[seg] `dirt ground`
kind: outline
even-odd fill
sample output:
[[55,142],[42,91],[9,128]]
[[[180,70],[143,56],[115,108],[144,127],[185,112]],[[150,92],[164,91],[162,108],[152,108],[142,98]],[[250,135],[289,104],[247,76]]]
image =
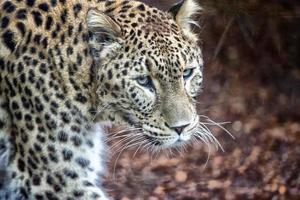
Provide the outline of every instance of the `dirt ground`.
[[[202,199],[219,200],[246,200],[250,199],[265,200],[300,200],[300,194],[300,53],[300,32],[300,6],[294,1],[271,1],[267,3],[255,1],[208,1],[202,0],[205,10],[199,19],[202,28],[198,30],[204,52],[205,66],[205,74],[204,91],[198,96],[198,115],[205,115],[218,122],[232,122],[223,126],[235,136],[235,140],[217,126],[210,126],[211,130],[222,145],[225,151],[209,149],[203,143],[195,143],[188,148],[179,152],[170,153],[166,152],[158,155],[152,155],[141,150],[134,156],[136,149],[127,150],[117,159],[117,154],[110,159],[109,166],[110,172],[104,183],[110,195],[116,199],[125,200],[198,200]],[[149,2],[164,9],[173,1],[163,1],[164,5],[158,1]]]

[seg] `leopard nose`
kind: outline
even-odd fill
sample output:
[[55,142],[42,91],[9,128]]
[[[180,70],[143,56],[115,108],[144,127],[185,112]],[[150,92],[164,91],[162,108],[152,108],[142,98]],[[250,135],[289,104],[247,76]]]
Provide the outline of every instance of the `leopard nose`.
[[168,126],[172,129],[176,131],[175,132],[179,135],[181,134],[186,127],[190,125],[191,124],[184,124],[186,125],[174,126]]

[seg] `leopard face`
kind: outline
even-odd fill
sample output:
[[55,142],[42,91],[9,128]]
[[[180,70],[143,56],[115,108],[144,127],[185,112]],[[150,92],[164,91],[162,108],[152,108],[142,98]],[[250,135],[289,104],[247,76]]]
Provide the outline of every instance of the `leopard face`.
[[191,1],[184,1],[184,3],[177,5],[177,9],[168,13],[140,4],[127,2],[129,15],[125,15],[119,10],[114,12],[113,19],[109,17],[110,13],[103,13],[96,10],[90,10],[87,16],[88,25],[93,34],[90,41],[92,47],[99,84],[97,91],[98,98],[102,105],[99,109],[103,120],[111,120],[137,128],[136,137],[145,139],[152,145],[163,148],[176,146],[190,140],[197,130],[199,120],[193,101],[202,85],[202,69],[203,63],[201,50],[198,46],[196,37],[191,31],[188,22],[192,14],[197,10],[197,6]]

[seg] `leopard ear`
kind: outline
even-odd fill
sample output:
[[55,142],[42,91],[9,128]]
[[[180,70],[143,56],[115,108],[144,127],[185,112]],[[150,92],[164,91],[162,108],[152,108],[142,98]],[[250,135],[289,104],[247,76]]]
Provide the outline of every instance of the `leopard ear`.
[[181,27],[183,31],[186,35],[191,37],[195,37],[191,30],[191,24],[193,24],[197,25],[197,22],[192,19],[192,16],[199,12],[199,11],[203,9],[193,0],[182,0],[182,1],[176,4],[169,9],[169,12],[173,17],[177,24]]
[[100,11],[95,9],[92,9],[88,11],[87,16],[87,23],[88,29],[91,33],[91,36],[89,40],[93,53],[96,58],[108,58],[115,53],[115,52],[120,46],[119,42],[122,34],[122,31],[120,26],[111,17]]

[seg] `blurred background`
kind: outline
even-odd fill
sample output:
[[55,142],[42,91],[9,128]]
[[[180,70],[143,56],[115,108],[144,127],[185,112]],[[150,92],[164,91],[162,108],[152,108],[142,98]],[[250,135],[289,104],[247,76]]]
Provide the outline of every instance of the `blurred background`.
[[[138,153],[133,157],[135,150],[123,152],[118,158],[118,154],[111,159],[110,166],[110,173],[106,178],[105,184],[108,191],[115,199],[126,200],[196,200],[200,199],[219,200],[246,200],[251,199],[274,200],[300,200],[300,2],[295,0],[271,0],[267,1],[249,0],[202,0],[198,2],[204,9],[197,18],[202,28],[195,28],[199,35],[201,45],[204,53],[205,71],[204,91],[198,96],[198,112],[208,116],[218,122],[230,121],[232,123],[223,125],[236,137],[233,139],[221,129],[210,125],[211,130],[221,143],[225,151],[211,149],[210,155],[207,146],[199,143],[181,153],[176,153],[172,156],[160,155],[151,156],[147,153]],[[164,10],[168,10],[177,1],[169,0],[163,1],[153,0],[143,1]]]

